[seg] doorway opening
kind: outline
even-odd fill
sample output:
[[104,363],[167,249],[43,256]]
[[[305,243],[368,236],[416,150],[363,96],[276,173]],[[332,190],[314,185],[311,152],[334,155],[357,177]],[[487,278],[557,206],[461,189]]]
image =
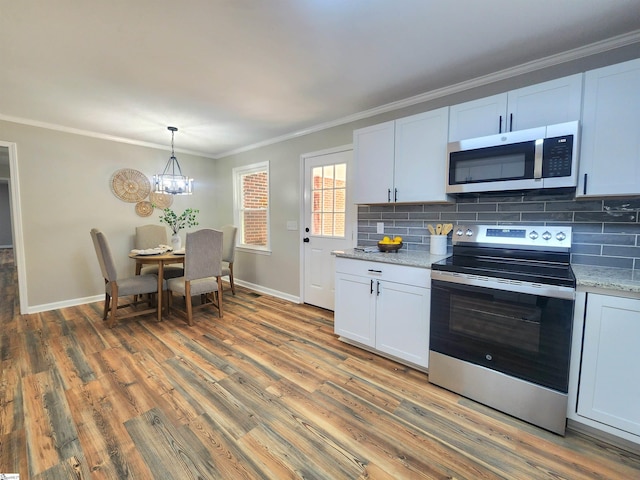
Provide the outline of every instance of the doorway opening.
[[7,279],[11,279],[12,288],[15,294],[13,297],[15,313],[27,313],[26,280],[22,228],[20,213],[20,202],[17,157],[17,148],[15,143],[0,141],[0,231],[0,267],[5,283],[9,283]]

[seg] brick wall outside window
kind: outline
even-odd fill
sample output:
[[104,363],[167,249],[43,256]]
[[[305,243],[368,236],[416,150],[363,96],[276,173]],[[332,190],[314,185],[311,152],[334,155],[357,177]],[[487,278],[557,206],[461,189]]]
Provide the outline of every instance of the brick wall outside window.
[[268,172],[259,172],[244,175],[242,176],[243,220],[243,244],[261,246],[267,246],[267,225],[268,191]]
[[233,169],[234,203],[234,214],[235,222],[239,229],[239,246],[257,250],[266,250],[270,249],[269,216],[269,162],[262,162]]

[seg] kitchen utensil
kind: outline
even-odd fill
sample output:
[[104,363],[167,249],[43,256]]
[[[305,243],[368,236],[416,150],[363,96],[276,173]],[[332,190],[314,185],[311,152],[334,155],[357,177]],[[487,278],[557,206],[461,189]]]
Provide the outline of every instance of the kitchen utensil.
[[442,235],[442,224],[438,224],[436,227],[436,235]]
[[453,224],[449,223],[450,224],[446,224],[443,226],[443,230],[442,234],[444,235],[448,235],[453,229]]
[[434,227],[430,224],[428,224],[427,227],[431,235],[436,235],[436,233]]

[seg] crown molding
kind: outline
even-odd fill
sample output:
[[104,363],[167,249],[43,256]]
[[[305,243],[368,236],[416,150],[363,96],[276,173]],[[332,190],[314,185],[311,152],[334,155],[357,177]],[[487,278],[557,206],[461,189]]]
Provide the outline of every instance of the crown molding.
[[[175,152],[216,159],[256,149],[320,131],[407,107],[496,82],[532,72],[638,43],[640,43],[640,29],[628,33],[540,59],[452,85],[393,102],[347,116],[242,147],[217,154],[180,149]],[[169,150],[169,146],[120,137],[28,119],[0,114],[0,120],[100,139],[156,149]]]
[[[34,120],[0,114],[0,120],[20,124],[62,132],[84,136],[98,139],[139,146],[163,150],[167,151],[171,151],[171,145],[158,144],[150,142],[145,142],[128,138],[109,135],[91,131]],[[212,159],[216,158],[212,154],[184,149],[175,148],[175,152],[180,153],[194,155]]]
[[496,82],[594,55],[640,42],[640,29],[632,32],[540,59],[452,85],[387,104],[331,121],[323,123],[301,130],[225,152],[214,157],[217,159],[244,152],[327,129],[407,107]]

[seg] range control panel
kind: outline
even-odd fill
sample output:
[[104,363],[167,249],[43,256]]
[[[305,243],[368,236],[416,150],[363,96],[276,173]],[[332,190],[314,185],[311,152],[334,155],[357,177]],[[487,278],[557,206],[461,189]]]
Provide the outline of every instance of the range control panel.
[[571,227],[565,226],[544,226],[540,225],[532,226],[515,225],[511,226],[481,225],[457,225],[452,230],[452,244],[477,244],[502,246],[548,248],[571,248]]

